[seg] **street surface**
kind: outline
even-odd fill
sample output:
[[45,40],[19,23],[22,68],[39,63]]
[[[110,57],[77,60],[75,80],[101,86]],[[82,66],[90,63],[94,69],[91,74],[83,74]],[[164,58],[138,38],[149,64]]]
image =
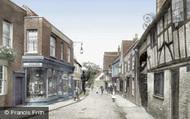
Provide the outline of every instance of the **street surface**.
[[88,96],[83,100],[77,103],[55,110],[49,112],[49,119],[125,119],[125,115],[121,108],[118,107],[115,102],[112,102],[110,95],[105,94],[101,95],[100,93],[98,94],[95,93],[95,91],[90,91]]

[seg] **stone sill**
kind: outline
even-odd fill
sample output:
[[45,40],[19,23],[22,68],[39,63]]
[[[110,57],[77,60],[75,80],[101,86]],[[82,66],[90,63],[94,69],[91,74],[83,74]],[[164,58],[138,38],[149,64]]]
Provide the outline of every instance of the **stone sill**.
[[164,97],[163,96],[153,95],[153,97],[161,100],[164,100]]

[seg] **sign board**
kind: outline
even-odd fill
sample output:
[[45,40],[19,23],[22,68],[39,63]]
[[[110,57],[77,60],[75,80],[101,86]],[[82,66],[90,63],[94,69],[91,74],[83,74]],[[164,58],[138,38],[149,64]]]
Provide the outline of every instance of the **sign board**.
[[23,66],[27,67],[34,66],[42,66],[42,63],[23,63]]

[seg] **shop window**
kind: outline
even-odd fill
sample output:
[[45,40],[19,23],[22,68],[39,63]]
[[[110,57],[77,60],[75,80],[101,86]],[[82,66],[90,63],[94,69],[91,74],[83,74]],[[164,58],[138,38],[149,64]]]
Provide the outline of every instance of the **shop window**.
[[69,82],[67,81],[69,81],[68,76],[69,75],[65,73],[64,75],[63,73],[63,80],[64,78],[63,82],[64,80],[63,85],[63,90],[64,94],[67,94],[68,92],[68,86]]
[[57,95],[57,80],[58,72],[55,70],[53,70],[53,94],[54,96]]
[[183,0],[172,0],[172,11],[173,23],[176,23],[180,22],[184,20],[184,13]]
[[65,44],[61,43],[61,60],[63,60],[64,52],[64,45]]
[[5,46],[12,47],[12,30],[13,32],[12,28],[12,24],[8,22],[4,21],[3,22],[3,45]]
[[63,77],[63,72],[59,72],[59,76],[58,85],[58,95],[62,95],[63,93],[63,82],[62,75]]
[[7,92],[7,67],[5,66],[0,66],[0,95],[5,95]]
[[38,39],[37,30],[36,29],[34,30],[27,30],[27,52],[30,53],[37,53],[38,45]]
[[67,62],[71,63],[70,62],[70,55],[71,51],[70,53],[70,47],[68,47],[67,50]]
[[53,84],[52,77],[53,75],[52,76],[52,72],[53,74],[52,69],[48,69],[48,95],[50,98],[53,94]]
[[34,98],[45,98],[46,96],[46,70],[45,68],[28,68],[27,73],[27,98],[31,99]]
[[154,47],[157,43],[157,27],[155,25],[154,29],[153,27],[150,33],[151,41],[151,46]]
[[56,42],[55,38],[51,36],[50,39],[50,56],[55,57],[56,47]]
[[154,76],[154,95],[163,97],[164,91],[164,72],[159,72],[161,73],[155,73]]

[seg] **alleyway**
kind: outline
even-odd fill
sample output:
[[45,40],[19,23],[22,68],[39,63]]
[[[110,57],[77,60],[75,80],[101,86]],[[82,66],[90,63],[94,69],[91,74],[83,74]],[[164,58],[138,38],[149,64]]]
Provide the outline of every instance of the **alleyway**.
[[95,92],[94,91],[90,91],[88,96],[82,101],[69,106],[64,107],[56,110],[52,111],[49,112],[49,119],[125,119],[125,115],[123,111],[117,106],[115,102],[112,102],[112,101],[109,95],[103,94],[104,95],[99,94],[95,94]]

